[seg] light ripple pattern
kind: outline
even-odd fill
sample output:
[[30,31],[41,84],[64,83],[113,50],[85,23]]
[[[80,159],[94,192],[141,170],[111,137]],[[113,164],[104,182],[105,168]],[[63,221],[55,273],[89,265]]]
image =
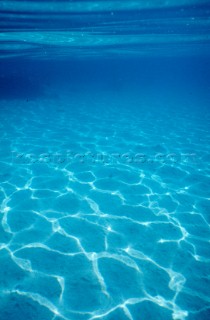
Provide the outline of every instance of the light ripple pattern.
[[[102,98],[91,101],[93,112],[87,109],[84,102],[88,100],[72,96],[69,100],[40,99],[28,101],[18,100],[2,100],[0,117],[1,145],[0,189],[1,211],[0,240],[1,280],[1,319],[77,320],[110,319],[151,319],[152,314],[158,319],[170,320],[207,319],[210,313],[209,278],[210,259],[209,206],[209,165],[207,161],[209,153],[209,114],[203,119],[197,109],[189,114],[184,108],[178,110],[171,119],[164,109],[140,107],[132,112],[121,106],[121,114],[115,103],[110,100],[108,108]],[[135,162],[130,155],[134,153],[141,155]],[[174,155],[185,154],[177,160]],[[164,154],[173,155],[163,159]],[[139,102],[129,101],[134,105]]]

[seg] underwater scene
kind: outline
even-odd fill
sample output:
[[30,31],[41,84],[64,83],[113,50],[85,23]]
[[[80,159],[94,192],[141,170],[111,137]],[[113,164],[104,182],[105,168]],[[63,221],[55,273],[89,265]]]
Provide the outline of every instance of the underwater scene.
[[0,0],[0,320],[210,320],[210,20],[210,0],[61,0],[28,0]]

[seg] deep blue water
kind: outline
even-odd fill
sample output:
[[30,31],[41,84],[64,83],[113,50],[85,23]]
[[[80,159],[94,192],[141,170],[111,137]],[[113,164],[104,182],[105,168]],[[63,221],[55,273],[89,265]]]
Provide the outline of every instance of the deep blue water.
[[210,320],[210,143],[210,1],[183,0],[161,1],[0,1],[0,258],[0,320],[127,320]]

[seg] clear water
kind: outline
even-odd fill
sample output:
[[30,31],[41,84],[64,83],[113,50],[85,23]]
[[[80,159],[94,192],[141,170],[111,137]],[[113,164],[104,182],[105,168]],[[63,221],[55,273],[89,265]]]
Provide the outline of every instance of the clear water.
[[95,319],[110,320],[210,320],[210,185],[209,154],[210,130],[210,1],[181,0],[163,1],[41,1],[0,1],[0,8],[0,271],[0,320],[91,320]]

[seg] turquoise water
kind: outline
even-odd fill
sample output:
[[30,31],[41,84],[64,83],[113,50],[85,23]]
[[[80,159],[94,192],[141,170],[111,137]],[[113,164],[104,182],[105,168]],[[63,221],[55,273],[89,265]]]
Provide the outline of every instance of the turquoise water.
[[95,319],[110,320],[208,320],[210,316],[210,191],[209,145],[210,139],[210,40],[210,1],[138,1],[0,1],[0,261],[0,320],[91,320]]

